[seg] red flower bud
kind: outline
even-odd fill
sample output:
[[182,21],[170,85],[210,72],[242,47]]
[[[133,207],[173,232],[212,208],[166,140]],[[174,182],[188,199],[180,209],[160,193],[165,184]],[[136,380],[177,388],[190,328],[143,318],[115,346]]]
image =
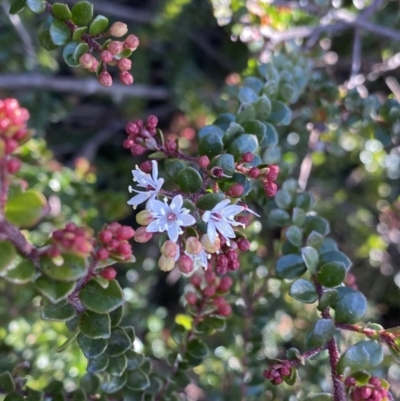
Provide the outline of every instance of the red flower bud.
[[101,231],[99,234],[100,241],[104,244],[106,244],[110,243],[113,237],[113,235],[111,231],[106,229],[106,230]]
[[152,115],[149,115],[147,119],[147,123],[148,127],[153,128],[155,128],[158,124],[158,118],[156,116]]
[[107,267],[101,272],[101,276],[106,279],[108,280],[112,280],[116,278],[117,273],[115,269],[111,267]]
[[121,81],[124,85],[130,86],[129,85],[133,84],[134,80],[133,76],[129,73],[130,72],[125,71],[121,73],[120,74],[119,76]]
[[233,279],[231,277],[227,276],[223,277],[222,278],[218,288],[219,291],[224,292],[228,291],[231,287],[233,283]]
[[190,305],[195,305],[197,301],[197,296],[195,292],[190,291],[185,294],[185,296],[186,302]]
[[176,142],[171,140],[167,140],[166,144],[165,145],[166,150],[169,152],[173,152],[177,150],[177,146]]
[[148,160],[143,162],[139,165],[140,170],[141,170],[145,173],[150,173],[152,169],[152,165],[151,161]]
[[254,156],[251,152],[247,152],[242,155],[242,159],[244,162],[249,163],[253,161],[254,160]]
[[229,189],[227,193],[229,196],[236,197],[241,196],[244,192],[244,188],[241,184],[237,183],[234,183]]
[[226,304],[218,308],[218,313],[222,316],[226,317],[232,314],[232,309],[230,305],[228,304]]
[[198,162],[200,166],[200,167],[204,169],[208,167],[210,163],[210,159],[205,155],[199,157]]
[[110,256],[109,255],[108,251],[104,248],[100,248],[97,252],[96,255],[98,260],[101,261],[106,259]]
[[111,75],[107,72],[101,72],[99,76],[99,80],[100,84],[106,87],[108,87],[112,86],[113,81]]
[[279,174],[280,170],[280,169],[278,165],[270,165],[269,167],[269,171],[266,175],[266,178],[270,181],[276,181],[277,178]]
[[21,161],[18,159],[12,158],[8,160],[6,165],[7,167],[7,171],[11,174],[13,174],[19,171],[21,167]]
[[190,282],[194,287],[199,288],[202,282],[202,280],[200,276],[196,274],[195,274],[190,278]]
[[277,191],[277,185],[273,182],[265,182],[264,185],[264,189],[266,194],[271,197],[275,196]]
[[260,175],[260,170],[258,168],[254,167],[249,170],[248,175],[252,178],[258,178]]
[[212,285],[208,285],[203,291],[203,295],[206,297],[213,297],[211,296],[215,295],[216,289],[216,287]]
[[238,248],[242,251],[248,251],[250,247],[250,242],[247,240],[243,238],[240,238],[237,242]]
[[194,271],[194,265],[193,261],[189,256],[185,255],[181,255],[178,260],[178,266],[182,273],[189,274]]
[[125,128],[126,133],[133,136],[138,134],[139,133],[139,129],[138,125],[134,122],[128,122]]

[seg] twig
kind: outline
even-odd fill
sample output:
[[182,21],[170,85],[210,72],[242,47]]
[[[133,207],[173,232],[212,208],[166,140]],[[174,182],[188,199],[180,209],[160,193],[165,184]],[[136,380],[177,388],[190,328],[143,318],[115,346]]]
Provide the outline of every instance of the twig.
[[387,85],[394,95],[397,101],[400,102],[400,85],[396,78],[392,76],[390,76],[385,78],[385,81]]
[[350,78],[347,84],[347,88],[350,89],[354,88],[356,85],[356,78],[360,71],[361,65],[361,58],[362,42],[361,33],[360,29],[356,28],[354,31],[354,38],[352,56],[352,61]]
[[97,79],[91,78],[84,78],[80,79],[65,77],[54,77],[38,74],[24,74],[18,75],[6,74],[0,76],[0,89],[7,89],[12,91],[26,89],[36,89],[53,91],[63,93],[70,93],[83,96],[96,94],[97,95],[105,95],[119,100],[125,97],[142,98],[157,100],[163,100],[169,98],[169,91],[161,87],[150,87],[145,85],[137,84],[131,86],[127,86],[119,84],[115,84],[110,87],[104,87],[98,83]]
[[302,162],[300,168],[299,180],[298,180],[301,191],[306,189],[308,180],[311,172],[312,166],[312,154],[315,147],[318,141],[320,134],[319,130],[313,129],[310,133],[308,144],[308,149],[307,153]]

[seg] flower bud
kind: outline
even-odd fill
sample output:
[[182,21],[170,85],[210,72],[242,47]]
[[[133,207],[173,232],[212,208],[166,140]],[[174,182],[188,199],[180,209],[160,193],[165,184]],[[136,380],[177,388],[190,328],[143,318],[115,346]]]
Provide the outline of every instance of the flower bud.
[[110,34],[115,37],[121,37],[125,35],[128,31],[128,28],[126,24],[121,22],[115,22],[110,28]]
[[277,178],[279,174],[280,170],[278,165],[270,165],[269,167],[269,171],[266,175],[266,178],[270,181],[276,181]]
[[177,146],[176,142],[171,140],[167,140],[166,144],[165,145],[166,150],[170,152],[173,152],[177,150]]
[[191,275],[190,282],[194,287],[199,288],[202,282],[202,280],[200,276],[196,274],[195,273],[192,277]]
[[219,291],[224,292],[228,291],[231,287],[233,283],[233,279],[231,277],[227,276],[223,277],[222,276],[218,289]]
[[134,236],[134,240],[139,243],[145,243],[149,241],[153,236],[153,233],[148,232],[146,231],[146,227],[139,227],[136,231]]
[[13,174],[19,171],[21,167],[21,162],[20,160],[15,158],[12,158],[8,160],[6,165],[7,169],[7,171],[11,174]]
[[214,294],[215,296],[216,288],[214,285],[208,285],[203,291],[203,295],[206,297],[212,297]]
[[105,63],[109,63],[113,61],[113,56],[110,51],[105,50],[101,52],[100,56],[101,60]]
[[92,68],[91,66],[88,70],[91,72],[97,72],[97,69],[99,65],[99,63],[97,59],[93,58]]
[[108,87],[112,86],[112,82],[113,83],[111,75],[107,72],[101,72],[99,76],[99,80],[100,84],[106,87]]
[[117,229],[116,234],[117,239],[122,240],[127,240],[131,239],[134,235],[135,232],[132,227],[128,226],[122,226]]
[[220,239],[218,236],[215,240],[214,244],[212,244],[207,234],[204,234],[201,239],[201,243],[203,247],[207,252],[211,253],[215,253],[220,250]]
[[116,278],[117,273],[115,269],[111,267],[108,267],[104,269],[100,274],[102,277],[108,280],[112,280]]
[[166,240],[168,241],[165,241],[160,250],[163,255],[170,258],[175,258],[176,254],[177,256],[178,249],[178,245],[174,242],[170,240]]
[[7,154],[10,154],[14,152],[14,150],[16,150],[18,146],[18,142],[16,140],[12,139],[7,139],[6,142],[5,146],[5,150]]
[[237,183],[234,183],[229,189],[227,193],[229,196],[236,197],[241,196],[244,192],[244,188],[241,184]]
[[167,257],[163,255],[161,255],[158,261],[158,265],[161,270],[165,272],[169,272],[170,271],[174,268],[175,264],[175,262],[174,258],[170,257]]
[[132,155],[137,156],[139,156],[146,152],[146,148],[140,145],[135,145],[131,147],[131,151]]
[[224,175],[223,169],[220,167],[218,166],[216,166],[212,168],[211,171],[212,176],[216,178],[222,178]]
[[131,69],[132,65],[132,63],[130,59],[123,57],[125,58],[121,58],[117,63],[118,67],[120,71],[128,71]]
[[277,185],[273,182],[265,182],[264,185],[264,189],[266,194],[271,197],[275,196],[275,195],[277,191]]
[[143,210],[136,215],[136,219],[137,223],[143,226],[146,226],[150,224],[154,219],[151,215],[151,213],[147,210]]
[[189,254],[196,255],[198,255],[201,251],[203,249],[202,245],[198,239],[199,238],[193,237],[188,237],[185,243],[186,249],[186,250]]
[[88,69],[92,68],[94,60],[97,60],[89,53],[84,53],[79,59],[79,63],[82,68]]
[[134,122],[128,122],[125,128],[126,133],[129,135],[137,135],[139,133],[139,129],[138,125]]
[[197,301],[197,296],[195,292],[190,291],[185,294],[185,296],[186,302],[190,305],[195,305]]
[[158,124],[158,118],[156,116],[152,115],[150,115],[149,117],[148,115],[147,121],[147,125],[151,128],[155,128]]
[[131,34],[132,35],[128,35],[124,42],[124,47],[130,49],[131,51],[135,51],[139,45],[139,40],[135,35]]
[[145,140],[145,146],[150,150],[157,150],[158,148],[158,146],[156,140],[152,137],[151,137]]
[[112,55],[116,55],[120,53],[123,49],[123,42],[117,41],[112,41],[107,45],[108,49]]
[[242,157],[243,162],[249,163],[253,161],[254,160],[254,156],[251,152],[247,152],[243,154]]
[[209,160],[208,156],[204,155],[205,156],[200,156],[198,160],[198,162],[200,166],[200,167],[204,169],[208,167],[210,163],[210,158]]
[[130,149],[131,147],[135,145],[135,141],[134,143],[133,139],[128,138],[126,139],[125,139],[123,143],[123,147],[126,149]]
[[149,160],[142,162],[139,166],[140,170],[141,170],[145,173],[150,173],[152,169],[152,164],[150,160]]
[[126,70],[119,75],[120,79],[123,84],[128,86],[133,84],[134,80],[133,76],[128,72]]
[[226,317],[230,315],[232,313],[232,309],[230,305],[228,304],[226,304],[218,308],[218,313],[222,316]]
[[258,178],[260,175],[260,170],[258,168],[254,167],[249,170],[248,174],[250,178]]
[[243,238],[239,238],[237,242],[238,248],[242,251],[248,251],[250,247],[250,243],[247,239]]
[[178,266],[182,273],[189,274],[194,271],[194,265],[193,261],[189,256],[185,255],[181,255],[178,260]]
[[97,260],[101,261],[107,259],[109,256],[109,252],[104,248],[100,248],[97,252],[96,254]]

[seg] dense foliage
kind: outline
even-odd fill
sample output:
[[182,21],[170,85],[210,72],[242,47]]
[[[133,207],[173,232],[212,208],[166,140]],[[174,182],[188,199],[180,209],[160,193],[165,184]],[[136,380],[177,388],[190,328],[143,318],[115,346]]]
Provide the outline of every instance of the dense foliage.
[[0,398],[6,401],[73,400],[241,400],[386,401],[400,398],[400,264],[400,88],[395,76],[399,63],[400,20],[397,1],[349,2],[331,1],[294,2],[175,0],[131,3],[72,1],[67,4],[33,0],[0,1],[0,260]]

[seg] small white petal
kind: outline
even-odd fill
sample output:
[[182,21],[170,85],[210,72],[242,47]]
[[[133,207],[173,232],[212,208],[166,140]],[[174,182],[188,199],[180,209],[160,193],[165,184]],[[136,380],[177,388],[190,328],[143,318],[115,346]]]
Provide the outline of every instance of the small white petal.
[[176,242],[178,238],[180,232],[178,224],[174,223],[176,224],[170,224],[167,230],[168,234],[169,237],[171,241]]

